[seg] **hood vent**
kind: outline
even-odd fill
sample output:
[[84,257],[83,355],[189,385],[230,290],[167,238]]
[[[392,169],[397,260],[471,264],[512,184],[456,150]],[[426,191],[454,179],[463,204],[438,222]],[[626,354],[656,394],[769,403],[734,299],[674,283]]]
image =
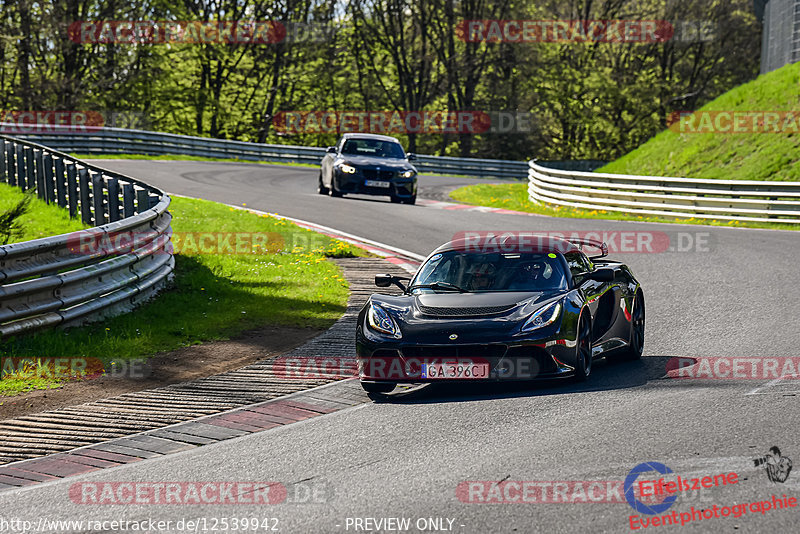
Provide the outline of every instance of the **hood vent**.
[[508,312],[516,307],[516,303],[511,305],[474,307],[436,307],[419,305],[419,309],[423,314],[436,317],[478,317],[490,315],[496,315]]

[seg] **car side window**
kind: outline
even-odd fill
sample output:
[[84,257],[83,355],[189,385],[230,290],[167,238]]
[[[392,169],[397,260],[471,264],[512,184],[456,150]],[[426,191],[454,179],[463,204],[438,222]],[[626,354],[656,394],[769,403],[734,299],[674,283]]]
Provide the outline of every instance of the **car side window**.
[[578,285],[583,282],[583,274],[592,270],[594,267],[590,260],[581,252],[577,251],[574,251],[563,254],[567,262],[575,284]]

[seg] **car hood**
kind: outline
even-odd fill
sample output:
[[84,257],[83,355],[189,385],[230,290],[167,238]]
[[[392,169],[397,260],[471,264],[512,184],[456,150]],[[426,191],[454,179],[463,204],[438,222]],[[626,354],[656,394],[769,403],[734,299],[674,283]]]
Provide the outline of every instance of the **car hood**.
[[539,292],[447,293],[431,293],[399,296],[373,295],[370,300],[385,309],[399,325],[406,339],[413,338],[418,343],[440,343],[449,341],[444,334],[457,334],[461,342],[472,343],[485,343],[488,339],[513,335],[531,314],[565,295],[564,291]]
[[384,169],[389,170],[401,170],[416,169],[406,160],[397,159],[391,158],[385,158],[368,156],[346,155],[342,155],[341,158],[343,162],[360,167],[375,167],[379,166]]

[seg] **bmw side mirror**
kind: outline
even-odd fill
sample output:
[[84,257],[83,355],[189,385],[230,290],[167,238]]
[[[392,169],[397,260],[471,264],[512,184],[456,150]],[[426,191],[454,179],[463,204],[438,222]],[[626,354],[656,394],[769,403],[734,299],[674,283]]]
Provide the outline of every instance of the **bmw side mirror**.
[[406,288],[401,282],[401,280],[409,280],[406,278],[399,277],[389,274],[379,274],[375,276],[375,285],[382,288],[389,287],[392,285],[396,285],[405,292]]
[[416,154],[412,153],[408,153],[407,156],[407,160],[409,161],[413,161],[417,160],[417,158]]
[[615,279],[615,270],[611,268],[599,268],[587,274],[587,278],[599,282],[613,282]]
[[335,154],[337,151],[335,146],[329,146],[326,151],[328,153],[330,153]]

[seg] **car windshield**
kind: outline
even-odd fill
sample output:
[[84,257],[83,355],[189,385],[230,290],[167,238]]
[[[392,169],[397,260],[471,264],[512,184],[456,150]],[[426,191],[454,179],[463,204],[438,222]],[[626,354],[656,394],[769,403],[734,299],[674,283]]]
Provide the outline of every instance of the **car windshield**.
[[[421,268],[412,285],[429,285],[437,282],[451,284],[468,291],[534,291],[567,289],[567,283],[561,259],[555,253],[483,253],[450,251],[433,255]],[[419,291],[432,291],[422,287]]]
[[356,139],[350,139],[346,140],[342,148],[341,154],[369,156],[400,159],[405,158],[405,154],[403,149],[400,144],[392,141],[365,138],[365,139],[358,138]]

